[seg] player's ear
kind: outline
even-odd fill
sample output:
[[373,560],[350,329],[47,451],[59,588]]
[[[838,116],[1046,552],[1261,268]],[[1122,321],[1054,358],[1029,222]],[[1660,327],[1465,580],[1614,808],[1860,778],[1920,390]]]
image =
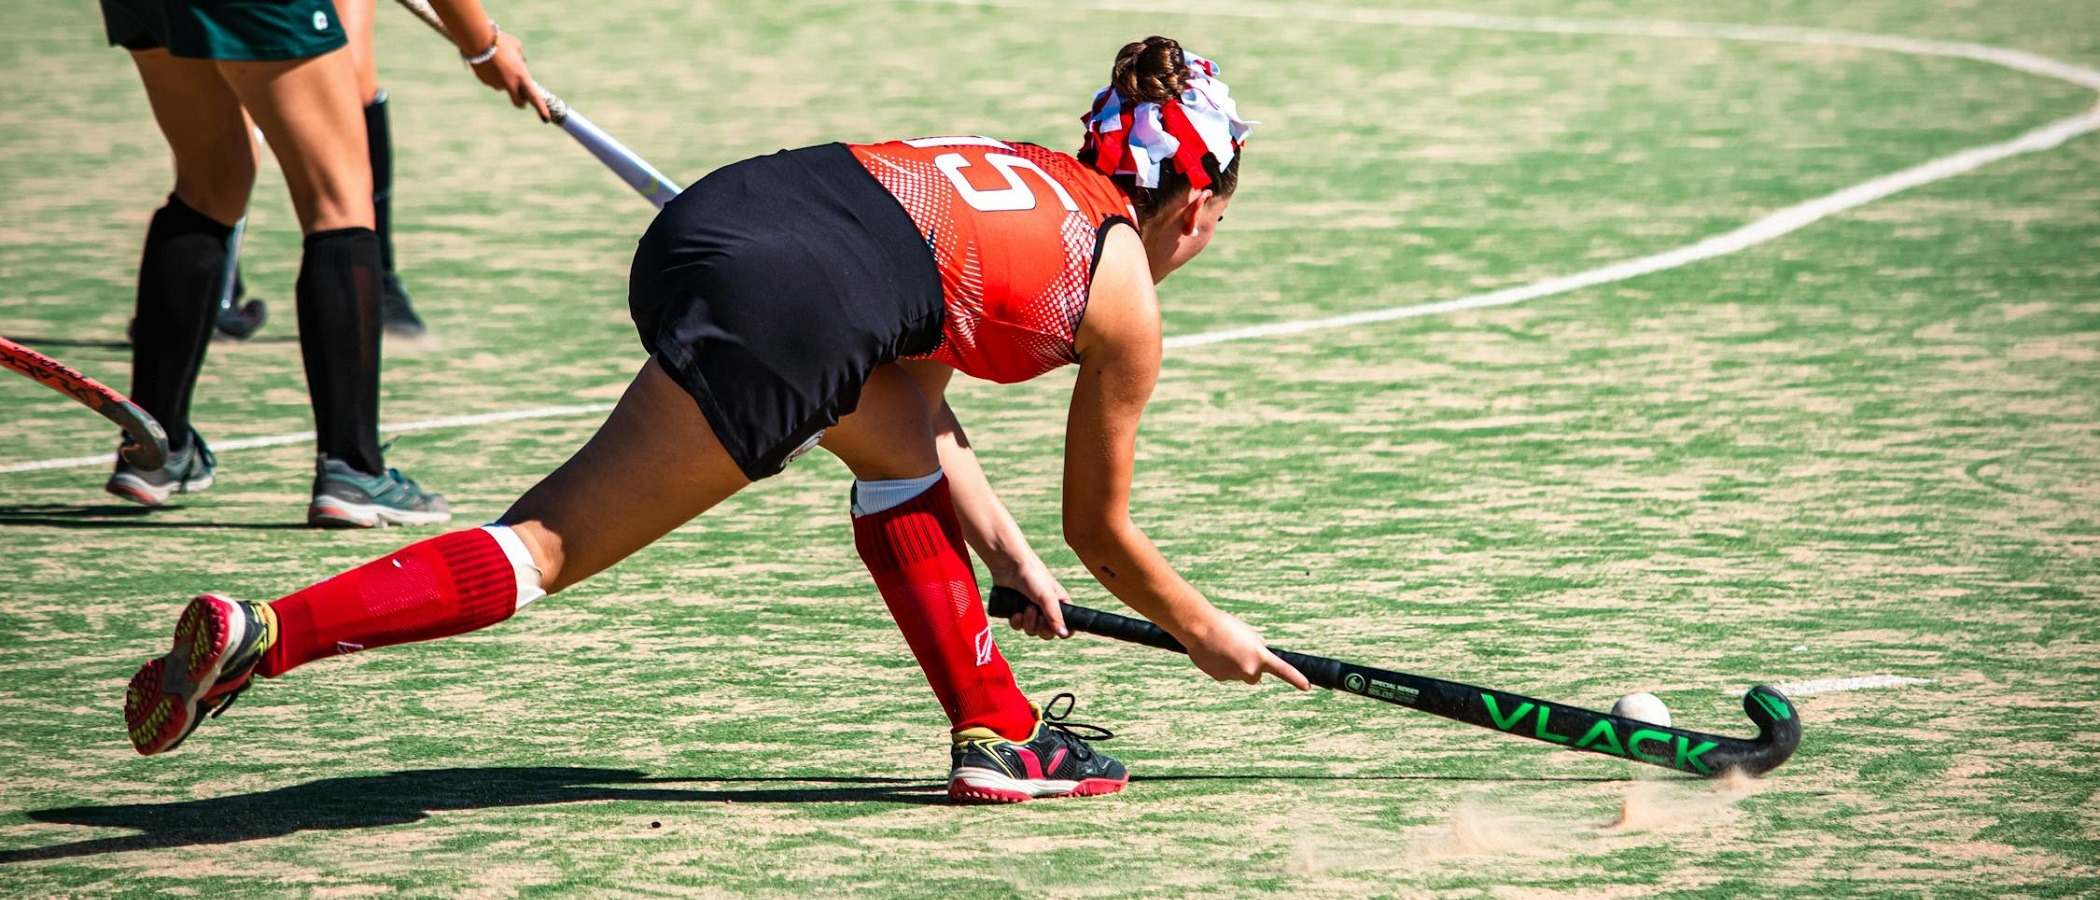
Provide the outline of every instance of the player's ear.
[[1196,234],[1201,226],[1204,206],[1212,197],[1214,192],[1207,188],[1200,190],[1190,190],[1185,193],[1181,206],[1177,211],[1176,220],[1182,234],[1189,235]]

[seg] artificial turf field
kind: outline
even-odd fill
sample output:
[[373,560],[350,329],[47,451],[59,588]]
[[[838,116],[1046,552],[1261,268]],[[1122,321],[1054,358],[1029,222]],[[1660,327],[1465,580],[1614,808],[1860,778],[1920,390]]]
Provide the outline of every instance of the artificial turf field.
[[[607,573],[474,636],[321,662],[258,688],[170,756],[140,759],[123,738],[120,695],[193,592],[271,598],[435,530],[323,533],[302,527],[312,448],[297,442],[223,451],[217,487],[150,514],[102,495],[99,464],[0,475],[0,894],[1370,895],[2075,896],[2100,890],[2100,136],[2085,134],[1844,211],[1738,253],[1517,304],[1212,344],[1185,336],[1481,295],[1690,245],[1800,202],[2091,110],[2093,90],[1977,61],[1859,47],[1725,40],[1645,25],[1597,35],[1449,28],[1385,14],[1406,5],[1191,4],[1174,13],[898,2],[494,3],[496,17],[527,40],[536,75],[676,178],[785,146],[965,131],[1074,147],[1077,117],[1121,42],[1160,31],[1220,60],[1256,131],[1240,196],[1210,253],[1162,288],[1172,349],[1142,442],[1135,515],[1194,582],[1280,645],[1603,708],[1624,691],[1653,689],[1688,728],[1745,733],[1735,690],[1757,682],[1888,675],[1928,683],[1797,697],[1807,734],[1794,760],[1757,785],[1716,786],[1342,696],[1210,683],[1177,657],[1095,639],[1003,642],[1033,696],[1071,689],[1137,778],[1116,797],[982,809],[945,806],[943,719],[850,548],[843,467],[816,453]],[[651,212],[567,141],[478,86],[419,23],[385,7],[378,40],[395,122],[400,268],[437,337],[388,349],[384,419],[396,423],[525,409],[535,418],[404,432],[390,460],[451,498],[462,525],[485,521],[582,442],[642,359],[624,314],[625,263]],[[146,219],[170,185],[165,154],[127,60],[103,46],[93,5],[34,3],[12,12],[0,53],[15,95],[0,111],[0,331],[124,387],[132,281]],[[290,301],[299,241],[278,174],[266,165],[243,260],[274,318],[252,342],[213,345],[195,417],[215,445],[310,429]],[[1987,43],[2100,67],[2100,20],[2088,2],[1793,1],[1728,8],[1729,20]],[[952,396],[1005,497],[1078,601],[1115,608],[1056,541],[1066,370],[1020,387],[962,384]],[[107,451],[111,429],[55,393],[0,377],[0,468]],[[1714,19],[1709,3],[1501,1],[1470,11],[1622,21]]]

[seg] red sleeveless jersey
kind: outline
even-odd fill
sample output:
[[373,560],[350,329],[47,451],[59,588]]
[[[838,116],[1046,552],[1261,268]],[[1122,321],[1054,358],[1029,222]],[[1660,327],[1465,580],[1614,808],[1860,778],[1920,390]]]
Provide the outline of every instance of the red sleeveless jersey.
[[862,164],[899,201],[929,243],[941,274],[945,306],[941,345],[921,358],[935,359],[971,376],[1001,383],[1021,382],[1077,359],[1073,341],[1086,304],[1101,237],[1112,221],[1136,222],[1128,199],[1111,181],[1067,155],[1035,145],[965,135],[848,146]]

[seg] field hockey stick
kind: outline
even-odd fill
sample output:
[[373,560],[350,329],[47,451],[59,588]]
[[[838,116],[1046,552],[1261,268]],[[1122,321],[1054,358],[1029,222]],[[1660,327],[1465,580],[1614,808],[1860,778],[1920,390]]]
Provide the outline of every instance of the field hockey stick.
[[260,300],[251,300],[244,304],[239,303],[239,255],[245,233],[246,217],[242,216],[235,224],[228,238],[226,262],[223,268],[216,324],[217,331],[233,339],[244,340],[252,335],[267,320],[267,306]]
[[129,438],[119,449],[126,462],[142,470],[158,470],[165,464],[168,452],[167,437],[163,428],[153,417],[123,395],[51,358],[0,336],[0,364],[63,394],[100,414],[123,429]]
[[[1269,648],[1318,686],[1363,696],[1474,725],[1583,751],[1595,752],[1711,778],[1735,769],[1756,776],[1774,769],[1789,758],[1800,741],[1801,727],[1797,712],[1784,694],[1769,686],[1752,687],[1744,698],[1744,709],[1760,731],[1754,740],[1673,728],[1487,688]],[[1151,622],[1064,603],[1063,618],[1070,629],[1177,652],[1187,652],[1175,638]],[[1008,618],[1033,605],[1025,596],[1009,588],[993,587],[988,607],[990,616]]]
[[[631,188],[660,209],[682,191],[681,187],[544,87],[534,84],[541,99],[548,109],[551,119]],[[449,40],[450,36],[444,24],[426,0],[399,0],[400,4]]]

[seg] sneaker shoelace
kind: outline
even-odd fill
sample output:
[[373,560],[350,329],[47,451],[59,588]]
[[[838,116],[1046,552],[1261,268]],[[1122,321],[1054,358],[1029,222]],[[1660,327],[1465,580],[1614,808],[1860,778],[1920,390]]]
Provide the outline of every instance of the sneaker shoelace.
[[[411,478],[402,473],[397,468],[387,467],[382,478],[394,487],[411,494],[419,493],[420,489],[419,485]],[[390,453],[400,438],[384,442],[381,446],[380,450],[382,457]],[[381,490],[385,490],[384,485]]]
[[[1062,734],[1071,739],[1075,758],[1084,761],[1089,760],[1094,756],[1089,742],[1110,740],[1116,737],[1112,731],[1095,725],[1073,721],[1068,718],[1076,706],[1076,695],[1066,692],[1055,695],[1042,708],[1041,720],[1044,727]],[[1060,701],[1064,704],[1060,711],[1059,705]]]
[[277,626],[274,617],[261,614],[253,614],[250,609],[252,623],[264,629],[263,636],[257,640],[253,651],[256,658],[247,665],[247,676],[241,685],[225,695],[215,699],[216,705],[209,713],[209,717],[215,719],[224,714],[238,698],[255,684],[254,670],[260,666],[261,658],[276,641]]

